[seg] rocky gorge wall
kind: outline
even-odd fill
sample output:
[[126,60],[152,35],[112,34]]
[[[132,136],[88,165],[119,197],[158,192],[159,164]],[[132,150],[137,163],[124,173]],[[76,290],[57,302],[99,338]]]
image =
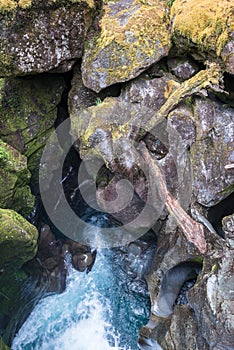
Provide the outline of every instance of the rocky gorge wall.
[[[65,252],[71,251],[76,269],[83,271],[94,262],[95,252],[89,247],[55,235],[52,228],[44,224],[38,225],[31,214],[40,197],[38,178],[41,156],[44,148],[56,127],[65,120],[69,120],[68,134],[77,153],[72,162],[85,162],[87,179],[96,183],[95,198],[103,211],[111,210],[112,217],[138,238],[152,228],[158,243],[153,264],[147,275],[152,307],[150,321],[140,332],[139,349],[233,349],[234,310],[233,252],[234,227],[233,208],[234,174],[234,113],[233,108],[234,40],[233,5],[230,1],[186,0],[167,1],[163,0],[143,1],[138,0],[88,1],[69,0],[43,1],[0,0],[0,18],[2,30],[0,34],[0,253],[0,334],[8,344],[15,330],[10,321],[17,309],[22,290],[29,276],[40,275],[43,292],[60,292],[64,290],[65,272],[63,261]],[[197,278],[195,285],[189,290],[186,303],[180,306],[176,299],[185,281]],[[48,156],[52,172],[57,170],[63,143],[56,149],[52,149]],[[130,201],[126,202],[124,195],[130,193],[132,188],[126,181],[119,190],[118,185],[123,179],[131,181],[134,191]],[[59,195],[54,191],[51,201],[57,204]],[[48,188],[53,182],[52,178],[47,178]],[[0,350],[5,348],[0,337]],[[84,255],[88,263],[82,266]],[[194,270],[195,262],[200,265]]]

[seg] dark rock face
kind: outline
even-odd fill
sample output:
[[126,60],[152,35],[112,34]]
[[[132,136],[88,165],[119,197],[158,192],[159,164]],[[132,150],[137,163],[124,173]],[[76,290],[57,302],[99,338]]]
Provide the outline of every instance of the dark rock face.
[[49,3],[44,1],[39,5],[34,3],[26,9],[17,8],[12,11],[2,13],[0,18],[2,31],[1,32],[1,38],[0,55],[1,59],[0,72],[0,76],[20,75],[45,72],[54,69],[58,69],[64,72],[70,70],[75,60],[82,56],[85,35],[91,23],[95,5],[93,1],[75,2],[68,1],[65,5],[59,1]]
[[196,141],[191,148],[191,160],[193,169],[194,181],[194,192],[199,203],[206,206],[214,205],[227,196],[224,190],[230,186],[233,182],[233,176],[232,172],[226,170],[225,166],[232,162],[234,143],[234,132],[233,128],[234,118],[234,113],[233,109],[223,105],[218,102],[212,102],[206,99],[197,99],[195,105],[195,114],[194,114],[197,132]]
[[72,240],[68,239],[65,240],[56,238],[54,234],[51,231],[49,225],[44,225],[41,230],[39,239],[38,244],[38,252],[36,258],[32,263],[34,265],[40,261],[40,264],[44,271],[43,273],[48,280],[48,284],[46,290],[48,293],[53,292],[60,293],[65,290],[66,282],[67,270],[65,260],[67,254],[71,254],[71,261],[74,268],[81,272],[87,271],[88,273],[91,269],[95,259],[95,252],[91,252],[90,248]]
[[178,78],[182,81],[186,80],[190,78],[196,73],[199,71],[199,68],[195,60],[190,59],[192,58],[180,57],[176,57],[167,60],[167,64],[171,72]]

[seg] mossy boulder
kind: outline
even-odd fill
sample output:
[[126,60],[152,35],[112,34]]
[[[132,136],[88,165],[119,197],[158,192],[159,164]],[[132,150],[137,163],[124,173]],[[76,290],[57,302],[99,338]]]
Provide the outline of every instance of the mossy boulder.
[[226,0],[221,1],[205,0],[174,0],[171,10],[172,35],[175,45],[181,48],[185,51],[189,51],[195,54],[198,53],[204,60],[208,57],[214,58],[222,60],[227,72],[234,74],[234,43],[233,39],[234,33],[234,26],[233,13],[234,7],[233,2]]
[[16,210],[25,215],[29,214],[32,209],[34,205],[34,198],[31,193],[30,187],[28,185],[30,178],[30,173],[27,167],[27,158],[21,154],[14,148],[4,142],[0,138],[0,207],[5,208],[11,208]]
[[96,92],[112,84],[129,80],[137,76],[148,67],[162,58],[167,55],[170,47],[169,22],[168,10],[166,1],[160,0],[147,1],[133,0],[121,1],[123,0],[105,1],[104,3],[101,17],[97,22],[97,28],[93,28],[86,42],[82,65],[82,74],[85,85]]
[[64,79],[60,76],[56,75],[49,75],[43,74],[38,76],[33,76],[22,78],[6,78],[0,79],[0,137],[6,142],[23,154],[28,158],[28,167],[32,172],[38,165],[42,150],[49,136],[53,129],[55,119],[57,118],[57,107],[61,99],[62,93],[65,87]]
[[9,209],[0,209],[0,256],[1,254],[0,269],[2,270],[9,269],[16,270],[20,269],[23,264],[34,257],[36,253],[37,249],[37,245],[38,233],[37,229],[25,219],[21,215],[14,211]]
[[33,258],[37,251],[37,245],[38,233],[37,229],[19,214],[13,210],[5,209],[0,209],[0,254],[1,258],[0,265],[0,311],[6,315],[10,314],[20,300],[21,287],[27,278],[27,276],[21,269],[22,265]]
[[65,71],[70,70],[75,60],[82,56],[84,39],[92,20],[95,8],[95,0],[60,0],[50,1],[44,0],[39,2],[35,0],[22,0],[18,1],[10,0],[4,0],[0,2],[0,21],[2,29],[0,35],[0,76],[20,75],[45,72],[55,68],[61,71]]

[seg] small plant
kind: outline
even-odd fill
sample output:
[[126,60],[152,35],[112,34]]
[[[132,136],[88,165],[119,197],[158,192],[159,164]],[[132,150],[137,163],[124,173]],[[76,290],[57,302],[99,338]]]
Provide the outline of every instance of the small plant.
[[0,160],[5,161],[9,160],[8,159],[8,155],[4,148],[2,147],[0,147]]
[[173,4],[175,0],[168,0],[167,3],[169,7],[170,5],[170,8]]
[[101,98],[97,98],[95,101],[96,105],[98,105],[102,104],[103,100],[102,102]]

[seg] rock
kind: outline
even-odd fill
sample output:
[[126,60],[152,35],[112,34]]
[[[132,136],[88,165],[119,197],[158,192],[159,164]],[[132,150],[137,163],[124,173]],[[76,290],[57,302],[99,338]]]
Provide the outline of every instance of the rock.
[[86,44],[82,64],[82,75],[85,86],[97,92],[108,86],[119,82],[123,82],[134,78],[151,65],[167,55],[170,47],[170,40],[168,28],[168,9],[165,1],[159,0],[155,0],[151,2],[146,2],[129,0],[125,1],[121,0],[116,0],[113,2],[105,2],[102,11],[100,19],[98,21],[96,31],[94,28]]
[[233,4],[227,0],[217,3],[210,0],[185,0],[187,1],[179,0],[173,2],[171,9],[172,37],[174,44],[185,52],[189,52],[195,54],[199,53],[203,60],[207,60],[207,57],[221,61],[221,59],[227,72],[234,74],[234,66],[233,41],[234,31],[232,19],[233,17]]
[[34,198],[31,193],[30,187],[28,185],[30,178],[30,173],[27,168],[27,161],[26,157],[21,154],[14,148],[4,142],[0,138],[0,207],[5,208],[10,208],[15,210],[21,213],[21,214],[28,215],[31,211],[34,205]]
[[49,75],[41,75],[39,76],[33,76],[25,78],[10,78],[0,79],[0,135],[1,139],[11,145],[28,158],[28,166],[30,171],[34,171],[38,166],[42,150],[53,128],[54,122],[57,117],[57,107],[61,99],[62,93],[65,87],[65,83],[63,78],[59,76]]
[[86,252],[88,253],[80,253],[73,255],[72,260],[72,261],[74,268],[81,272],[85,271],[88,266],[92,264],[93,260],[92,256],[90,252]]
[[[233,349],[233,343],[234,321],[233,296],[234,281],[233,274],[233,241],[234,243],[233,228],[234,216],[232,215],[223,219],[223,227],[227,241],[222,241],[223,249],[218,255],[217,249],[210,258],[205,258],[205,268],[201,275],[201,278],[194,288],[189,291],[188,296],[189,303],[195,312],[198,328],[198,332],[206,341],[210,346],[211,349]],[[211,320],[215,319],[215,323]]]
[[197,135],[196,137],[196,141],[191,147],[191,161],[194,179],[193,182],[193,190],[198,202],[203,205],[208,206],[214,205],[223,199],[232,191],[231,186],[233,183],[233,173],[225,169],[226,164],[228,164],[232,162],[234,144],[234,134],[233,136],[234,123],[233,119],[234,115],[233,109],[218,102],[209,100],[202,98],[196,98],[194,114]]
[[176,57],[170,58],[167,60],[167,64],[169,68],[169,69],[172,73],[173,74],[182,81],[189,79],[200,70],[197,64],[193,59],[185,57],[181,56],[183,57]]
[[165,90],[167,85],[170,80],[175,79],[172,74],[164,73],[164,76],[151,79],[150,80],[148,74],[143,74],[138,77],[125,85],[122,89],[120,97],[124,102],[135,104],[140,104],[142,108],[143,106],[147,108],[152,111],[156,111],[160,109],[166,100],[165,94]]
[[38,233],[36,228],[23,218],[20,214],[8,209],[0,209],[0,254],[1,258],[0,265],[0,312],[4,313],[7,316],[11,314],[18,303],[18,307],[19,305],[21,289],[23,284],[27,278],[27,276],[21,269],[22,265],[33,258],[35,256],[37,249],[37,243]]
[[73,76],[71,84],[71,88],[69,92],[68,103],[69,113],[73,115],[82,110],[94,105],[100,104],[107,97],[114,96],[118,96],[120,92],[120,87],[115,85],[109,87],[105,89],[99,93],[96,93],[85,86],[82,79],[81,69],[79,63],[73,67]]
[[35,256],[37,249],[37,243],[38,233],[36,228],[27,221],[21,215],[17,213],[12,210],[6,209],[0,209],[0,241],[1,257],[0,268],[4,269],[10,266],[14,269],[18,269],[27,261],[31,259]]
[[39,3],[33,0],[28,0],[19,2],[13,1],[4,3],[3,1],[0,7],[1,19],[0,52],[0,66],[1,76],[21,75],[45,72],[56,68],[62,71],[66,71],[70,70],[75,60],[82,56],[84,42],[87,31],[92,21],[95,7],[95,1],[91,0],[83,1],[68,1],[64,2],[59,0],[49,2],[44,0]]

